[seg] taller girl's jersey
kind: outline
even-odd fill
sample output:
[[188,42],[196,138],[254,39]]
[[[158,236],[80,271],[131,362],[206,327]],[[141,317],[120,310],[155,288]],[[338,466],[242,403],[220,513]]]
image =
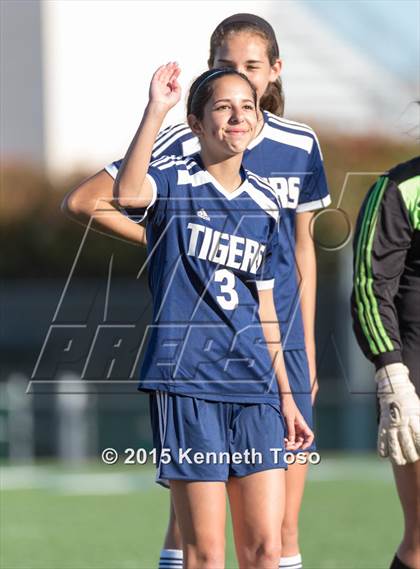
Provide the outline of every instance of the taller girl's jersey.
[[272,249],[278,250],[279,209],[275,194],[265,182],[242,168],[242,185],[232,193],[227,192],[203,167],[198,154],[188,158],[165,156],[151,163],[148,173],[154,196],[147,210],[147,238],[149,283],[153,298],[153,322],[146,331],[147,347],[141,371],[140,390],[158,390],[217,401],[279,403],[278,387],[258,313],[258,289],[273,289]]
[[[282,209],[281,235],[280,241],[287,245],[278,252],[279,261],[276,270],[275,301],[282,334],[283,350],[301,349],[305,347],[299,296],[299,279],[296,273],[295,253],[295,229],[296,213],[316,210],[327,206],[331,202],[326,181],[321,154],[316,135],[310,127],[281,118],[264,110],[264,126],[260,133],[250,144],[244,154],[243,164],[248,169],[268,181],[276,193]],[[158,137],[154,146],[152,157],[155,159],[164,154],[188,156],[200,150],[198,139],[184,123],[164,129]],[[116,177],[121,160],[110,164],[106,169],[111,176]]]

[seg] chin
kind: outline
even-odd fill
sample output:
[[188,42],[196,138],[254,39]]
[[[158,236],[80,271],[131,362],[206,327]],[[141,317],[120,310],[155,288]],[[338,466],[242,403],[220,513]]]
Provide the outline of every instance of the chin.
[[227,147],[232,153],[236,154],[244,152],[248,145],[249,141],[238,141],[236,142],[232,142],[227,145]]

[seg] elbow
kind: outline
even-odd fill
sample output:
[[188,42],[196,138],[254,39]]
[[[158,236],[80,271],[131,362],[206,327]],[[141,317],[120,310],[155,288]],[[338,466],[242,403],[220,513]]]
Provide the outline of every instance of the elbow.
[[95,207],[95,202],[80,195],[77,188],[65,195],[65,196],[61,203],[60,208],[62,213],[73,219],[78,220],[84,220],[92,215],[94,211]]
[[76,190],[72,190],[72,191],[65,195],[64,199],[62,200],[60,208],[62,213],[71,217],[78,217],[82,213],[83,209],[75,191]]

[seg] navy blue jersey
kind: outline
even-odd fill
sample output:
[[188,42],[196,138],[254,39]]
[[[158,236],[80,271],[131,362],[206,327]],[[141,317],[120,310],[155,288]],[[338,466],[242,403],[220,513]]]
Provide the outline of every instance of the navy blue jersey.
[[[320,149],[315,133],[308,126],[281,118],[264,110],[264,126],[260,133],[249,145],[244,154],[243,164],[246,168],[268,181],[275,191],[282,208],[282,217],[280,242],[287,245],[277,252],[276,282],[274,292],[276,307],[282,335],[283,350],[305,348],[302,320],[300,308],[298,279],[295,264],[295,229],[296,213],[315,210],[325,207],[331,202],[327,186]],[[160,133],[155,143],[152,155],[153,160],[164,154],[188,156],[200,150],[199,142],[186,124],[179,124],[165,129]],[[111,176],[116,177],[121,160],[110,164],[106,169]]]
[[228,192],[203,168],[199,154],[188,157],[163,156],[151,163],[147,174],[153,189],[153,198],[146,211],[149,285],[153,296],[153,323],[147,328],[147,346],[140,375],[140,389],[163,391],[217,401],[279,403],[278,387],[258,314],[258,289],[274,288],[273,251],[279,250],[279,209],[277,199],[271,187],[264,181],[242,168],[242,185],[233,192]]

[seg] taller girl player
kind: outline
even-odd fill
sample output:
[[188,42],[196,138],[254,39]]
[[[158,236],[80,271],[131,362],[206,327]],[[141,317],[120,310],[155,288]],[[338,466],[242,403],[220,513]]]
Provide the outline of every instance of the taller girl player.
[[[282,65],[274,32],[269,23],[260,17],[250,14],[236,14],[221,22],[213,32],[210,44],[209,68],[228,66],[247,75],[256,89],[258,100],[258,123],[255,137],[244,154],[244,164],[251,170],[268,179],[277,192],[282,206],[282,222],[283,240],[289,244],[289,251],[284,253],[279,264],[274,294],[282,334],[285,364],[295,401],[308,424],[312,426],[312,405],[317,391],[314,332],[316,280],[316,258],[310,229],[314,210],[327,206],[330,202],[319,146],[314,132],[307,126],[281,118],[283,102],[279,77]],[[298,521],[308,465],[294,464],[286,472],[286,496],[285,513],[281,529],[282,555],[280,566],[298,569],[302,567],[298,538]],[[113,179],[118,173],[119,160],[83,183],[68,196],[64,205],[65,210],[76,219],[86,222],[94,215],[99,200],[113,204]],[[156,141],[152,155],[155,159],[164,154],[186,154],[196,152],[198,148],[197,139],[187,125],[177,125],[163,131]],[[146,241],[143,228],[120,215],[117,209],[111,207],[109,215],[99,217],[94,223],[102,230],[115,233],[137,243]],[[161,568],[182,567],[181,541],[172,506],[170,521],[160,561]]]

